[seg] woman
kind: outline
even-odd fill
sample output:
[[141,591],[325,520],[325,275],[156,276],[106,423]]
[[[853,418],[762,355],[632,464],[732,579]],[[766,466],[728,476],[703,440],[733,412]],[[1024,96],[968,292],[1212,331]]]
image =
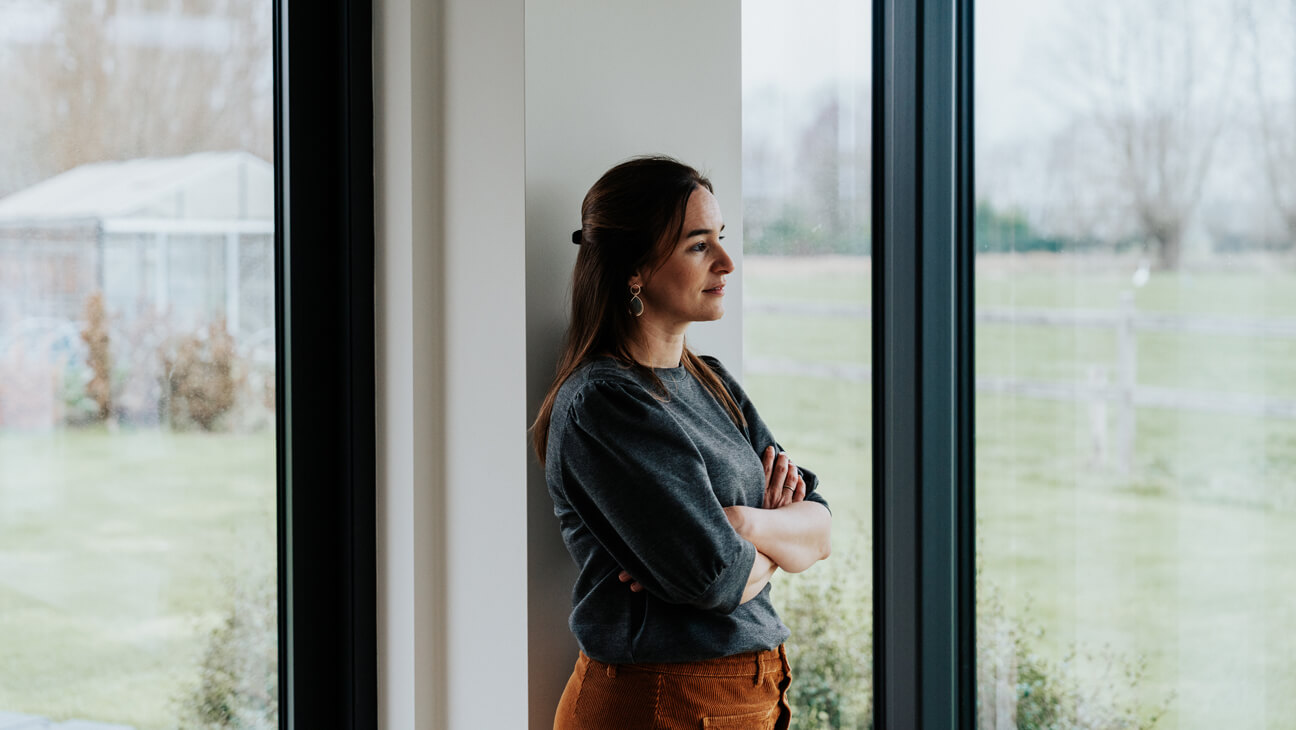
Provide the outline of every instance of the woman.
[[578,566],[570,625],[582,649],[555,716],[555,728],[786,728],[791,714],[785,700],[790,675],[782,645],[789,633],[769,602],[769,582],[777,568],[798,573],[829,554],[830,515],[813,473],[791,464],[734,378],[715,359],[696,356],[684,344],[688,324],[722,317],[725,282],[735,265],[722,246],[724,224],[710,182],[697,171],[668,157],[643,157],[613,167],[590,189],[582,205],[582,228],[572,236],[580,248],[573,276],[571,322],[555,379],[533,427],[534,446],[542,463],[565,543]]

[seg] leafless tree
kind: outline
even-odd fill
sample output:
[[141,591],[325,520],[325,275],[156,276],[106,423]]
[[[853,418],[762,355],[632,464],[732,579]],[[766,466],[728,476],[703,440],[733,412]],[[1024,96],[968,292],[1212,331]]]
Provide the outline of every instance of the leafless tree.
[[244,149],[270,160],[273,154],[271,36],[271,4],[264,0],[62,0],[44,34],[15,42],[0,80],[4,98],[24,100],[20,111],[0,117],[0,123],[21,124],[29,158],[22,167],[33,180],[4,182],[29,183],[85,163],[104,160],[177,155],[207,150]]
[[1062,26],[1050,60],[1056,84],[1055,100],[1073,110],[1091,149],[1086,161],[1092,183],[1110,189],[1119,202],[1112,214],[1125,216],[1129,228],[1154,248],[1158,266],[1171,270],[1180,266],[1185,232],[1198,206],[1222,130],[1230,119],[1237,52],[1227,0],[1095,0],[1071,5],[1070,17]]
[[1296,242],[1296,0],[1252,0],[1238,5],[1239,16],[1247,32],[1249,64],[1260,136],[1260,162],[1272,204],[1281,219],[1290,243]]

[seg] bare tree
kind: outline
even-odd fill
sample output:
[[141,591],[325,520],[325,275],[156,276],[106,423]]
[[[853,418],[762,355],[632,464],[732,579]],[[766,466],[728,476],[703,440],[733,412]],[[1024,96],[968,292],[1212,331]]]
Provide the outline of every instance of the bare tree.
[[1114,214],[1126,216],[1129,228],[1154,248],[1159,267],[1175,270],[1180,265],[1185,231],[1199,204],[1219,138],[1230,118],[1236,42],[1227,21],[1231,14],[1225,0],[1145,0],[1138,2],[1098,0],[1071,6],[1071,14],[1052,50],[1057,102],[1070,108],[1087,130],[1092,149],[1086,163],[1093,183],[1111,189],[1119,202]]
[[1239,15],[1246,30],[1253,89],[1260,133],[1260,161],[1272,205],[1282,220],[1290,243],[1296,243],[1296,0],[1255,0],[1238,4]]
[[21,114],[6,115],[0,122],[24,125],[30,156],[25,167],[36,180],[93,161],[185,154],[205,150],[244,149],[270,160],[273,153],[271,39],[271,4],[266,0],[63,0],[42,37],[28,38],[9,52],[12,61],[0,75],[5,97],[24,100]]

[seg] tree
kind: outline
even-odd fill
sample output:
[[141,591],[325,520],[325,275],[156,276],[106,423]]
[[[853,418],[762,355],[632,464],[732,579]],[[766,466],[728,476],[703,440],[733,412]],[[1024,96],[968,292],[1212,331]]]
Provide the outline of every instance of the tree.
[[1222,130],[1230,120],[1235,76],[1236,41],[1226,0],[1150,0],[1128,3],[1117,0],[1099,0],[1073,5],[1052,57],[1058,91],[1056,101],[1072,109],[1093,153],[1086,156],[1092,183],[1111,189],[1117,195],[1118,209],[1133,232],[1154,248],[1159,267],[1173,270],[1181,264],[1184,233],[1198,206]]
[[207,150],[244,149],[270,160],[273,154],[273,116],[271,5],[267,0],[104,0],[95,2],[63,1],[47,13],[43,30],[8,49],[5,71],[0,72],[0,96],[24,101],[0,117],[5,139],[23,139],[23,145],[5,151],[6,163],[24,171],[25,180],[5,180],[0,183],[17,188],[77,166],[95,161],[178,155]]
[[1257,1],[1239,5],[1239,13],[1248,39],[1252,84],[1260,131],[1260,162],[1273,207],[1280,217],[1290,242],[1296,242],[1296,0]]

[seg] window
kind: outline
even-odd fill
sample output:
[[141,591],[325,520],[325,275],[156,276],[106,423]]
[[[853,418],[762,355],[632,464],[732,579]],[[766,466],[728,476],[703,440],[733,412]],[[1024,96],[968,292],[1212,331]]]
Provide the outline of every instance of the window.
[[[0,618],[8,650],[0,686],[0,711],[59,720],[73,718],[143,728],[201,724],[213,706],[237,715],[243,727],[373,725],[375,710],[373,475],[372,111],[368,3],[338,2],[291,14],[280,4],[240,0],[224,3],[94,3],[10,3],[0,9],[0,53],[6,97],[26,100],[1,110],[0,265],[0,519],[5,520]],[[291,154],[320,144],[329,154]]]
[[144,729],[202,725],[227,712],[246,727],[275,728],[279,717],[276,504],[276,356],[275,349],[273,12],[267,0],[243,0],[218,5],[133,3],[8,3],[0,11],[3,97],[25,102],[5,105],[0,213],[0,517],[6,525],[0,538],[0,620],[7,651],[0,683],[0,711],[56,721],[79,719]]
[[976,235],[977,660],[980,726],[1045,720],[1061,727],[1280,728],[1296,713],[1296,644],[1291,633],[1296,466],[1296,281],[1293,271],[1296,211],[1296,98],[1292,94],[1296,19],[1290,2],[1032,4],[977,2]]
[[797,678],[791,688],[795,728],[854,728],[868,725],[872,709],[871,458],[871,328],[870,323],[871,77],[868,3],[841,0],[804,6],[777,2],[743,4],[743,176],[744,386],[792,459],[819,474],[834,515],[833,557],[802,574],[777,579],[771,596],[792,634],[786,646]]

